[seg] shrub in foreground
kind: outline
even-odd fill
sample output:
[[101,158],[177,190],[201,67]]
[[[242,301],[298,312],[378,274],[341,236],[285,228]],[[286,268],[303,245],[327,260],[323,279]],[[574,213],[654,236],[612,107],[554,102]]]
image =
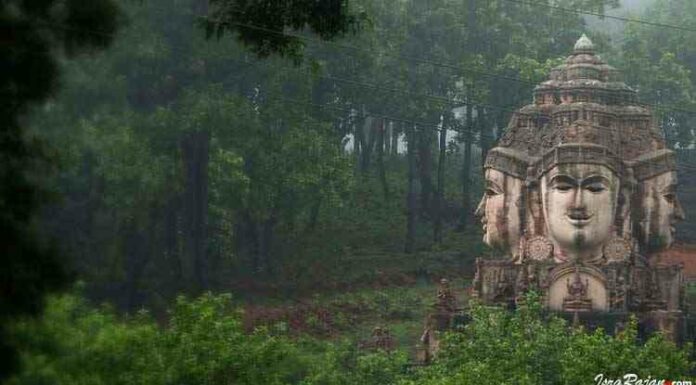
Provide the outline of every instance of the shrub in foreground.
[[23,370],[7,383],[13,385],[112,385],[210,385],[214,384],[269,385],[293,384],[304,385],[377,385],[556,384],[595,384],[594,377],[601,372],[607,378],[617,379],[627,373],[634,373],[642,379],[684,379],[691,368],[686,349],[680,349],[657,334],[642,345],[637,341],[635,320],[618,336],[608,336],[601,330],[591,332],[571,328],[561,319],[544,317],[537,300],[530,298],[529,305],[514,312],[474,305],[471,309],[472,321],[461,330],[444,335],[440,352],[432,366],[411,370],[405,352],[362,352],[349,342],[328,342],[308,337],[295,338],[261,329],[249,334],[243,330],[241,313],[233,307],[230,296],[208,294],[194,300],[179,298],[173,306],[166,326],[160,326],[144,312],[126,319],[120,318],[107,308],[95,309],[78,296],[66,295],[50,298],[44,316],[38,320],[24,320],[16,323],[11,330],[16,345],[20,346]]

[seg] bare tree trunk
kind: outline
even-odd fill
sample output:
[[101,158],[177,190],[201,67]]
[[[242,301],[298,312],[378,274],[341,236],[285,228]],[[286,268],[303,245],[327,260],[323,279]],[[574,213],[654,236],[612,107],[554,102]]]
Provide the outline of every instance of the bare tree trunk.
[[472,145],[473,137],[472,133],[473,129],[473,106],[469,103],[466,108],[466,119],[464,141],[465,146],[464,151],[464,155],[462,167],[462,212],[460,220],[460,228],[462,231],[466,229],[469,222],[471,210],[471,182],[472,154]]
[[164,246],[165,260],[174,270],[174,276],[181,277],[183,273],[179,252],[179,239],[178,235],[179,231],[179,208],[181,205],[181,200],[179,194],[175,193],[172,197],[170,197],[164,209]]
[[260,271],[261,267],[260,255],[258,241],[259,241],[258,228],[256,223],[248,209],[244,209],[241,213],[240,217],[235,226],[235,238],[236,252],[249,259],[253,273]]
[[384,153],[385,153],[390,156],[391,152],[392,136],[394,122],[390,121],[385,127],[383,122],[383,127],[385,131],[384,134],[385,134],[383,138],[382,139],[384,146],[383,154]]
[[432,195],[433,191],[432,174],[432,142],[433,134],[428,130],[423,130],[418,133],[418,163],[419,169],[421,190],[420,199],[421,217],[430,220],[432,208]]
[[449,124],[449,119],[445,117],[443,120],[442,128],[440,132],[439,143],[439,156],[438,163],[437,186],[437,194],[435,204],[434,242],[438,244],[442,244],[442,214],[444,203],[445,173],[446,150],[447,124]]
[[181,147],[185,181],[183,196],[184,212],[183,228],[184,232],[184,278],[201,290],[209,287],[209,264],[207,252],[208,176],[209,153],[210,139],[210,133],[206,131],[193,131],[185,134],[181,142]]
[[479,134],[479,142],[481,150],[481,165],[485,164],[485,159],[488,151],[490,148],[490,144],[492,141],[492,135],[491,128],[488,123],[486,117],[485,113],[484,108],[479,106],[477,109],[477,123]]
[[415,249],[415,238],[417,214],[416,199],[416,158],[415,154],[416,140],[416,134],[413,126],[409,126],[407,135],[408,180],[407,209],[407,230],[405,246],[405,253],[413,253]]
[[[465,138],[464,139],[465,143],[464,156],[462,167],[462,211],[460,221],[460,230],[465,231],[469,223],[472,211],[471,196],[471,185],[472,159],[473,123],[473,106],[471,102],[472,97],[470,89],[467,96]],[[478,52],[479,32],[477,23],[476,4],[477,0],[467,0],[467,15],[469,27],[472,36],[469,47],[473,52]]]
[[[400,134],[400,130],[398,130],[394,127],[392,127],[391,142],[391,155],[395,157],[398,153],[398,139]],[[403,127],[403,122],[402,125]]]
[[362,146],[360,170],[364,175],[369,171],[373,149],[374,150],[377,139],[377,130],[378,118],[368,117],[364,120],[363,129],[363,137],[364,141]]
[[386,128],[385,130],[384,118],[380,118],[380,125],[378,129],[377,154],[378,158],[378,164],[380,181],[382,185],[385,201],[388,200],[390,195],[389,190],[388,182],[387,181],[384,160],[385,134]]
[[125,275],[124,289],[123,292],[124,308],[130,310],[137,306],[137,299],[138,293],[137,286],[139,282],[142,271],[149,255],[149,253],[143,250],[149,242],[140,232],[135,223],[129,223],[124,239]]
[[356,174],[360,171],[361,167],[362,158],[361,153],[364,149],[364,140],[363,119],[360,117],[354,116],[351,120],[353,127],[353,154],[355,158],[355,166]]
[[271,255],[274,236],[274,231],[277,220],[277,216],[274,210],[270,217],[263,221],[261,232],[259,232],[259,241],[258,243],[259,247],[260,271],[267,272],[273,272],[273,267],[271,263]]
[[502,136],[507,126],[506,115],[505,111],[501,111],[495,116],[497,116],[496,121],[497,132],[494,138],[494,141],[497,142]]

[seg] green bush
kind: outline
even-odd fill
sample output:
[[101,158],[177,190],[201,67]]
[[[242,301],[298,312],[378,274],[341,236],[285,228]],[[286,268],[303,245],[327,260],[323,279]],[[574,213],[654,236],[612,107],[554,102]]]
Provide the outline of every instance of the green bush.
[[133,318],[121,321],[108,309],[94,310],[78,297],[69,295],[49,299],[44,318],[36,321],[27,320],[17,323],[13,331],[17,344],[21,346],[24,370],[8,383],[32,385],[45,384],[57,385],[142,384],[284,384],[295,383],[305,376],[303,370],[307,367],[294,345],[286,339],[271,336],[263,330],[248,334],[243,331],[239,313],[232,308],[230,296],[205,295],[193,301],[180,297],[174,306],[167,327],[160,328],[145,312]]
[[529,298],[529,305],[514,312],[474,305],[470,311],[473,320],[461,330],[444,334],[440,352],[433,365],[412,371],[405,352],[361,351],[350,341],[329,342],[310,338],[293,339],[276,330],[273,334],[262,328],[248,334],[243,330],[240,312],[233,307],[230,295],[206,295],[194,300],[180,297],[174,305],[165,326],[160,326],[145,312],[129,318],[119,318],[108,308],[94,309],[78,296],[68,295],[49,298],[44,316],[38,320],[25,320],[15,323],[11,331],[16,345],[21,347],[23,371],[8,381],[8,385],[95,385],[108,384],[189,385],[206,384],[276,385],[285,384],[312,385],[373,385],[560,384],[593,384],[595,375],[602,373],[608,378],[618,378],[627,373],[636,373],[640,378],[683,379],[691,368],[687,353],[689,346],[682,350],[657,335],[642,344],[637,341],[635,320],[624,331],[613,338],[600,330],[593,332],[569,328],[564,320],[544,316],[536,299]]
[[538,299],[533,294],[528,300],[529,305],[512,312],[497,308],[490,308],[475,304],[471,308],[472,321],[459,332],[445,333],[440,352],[433,365],[423,370],[407,384],[457,385],[476,384],[593,384],[595,375],[602,373],[606,378],[617,379],[629,373],[636,373],[639,378],[684,379],[692,367],[687,353],[691,346],[680,349],[657,333],[644,344],[639,343],[637,336],[637,324],[634,318],[624,331],[615,336],[608,335],[601,329],[589,332],[581,328],[570,328],[564,320],[556,317],[544,317]]

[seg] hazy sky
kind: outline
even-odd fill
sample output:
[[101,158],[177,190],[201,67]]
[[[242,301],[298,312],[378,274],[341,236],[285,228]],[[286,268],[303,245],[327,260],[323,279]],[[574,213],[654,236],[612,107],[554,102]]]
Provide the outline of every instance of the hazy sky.
[[621,0],[622,8],[624,8],[634,10],[638,10],[642,9],[646,6],[654,1],[655,0]]

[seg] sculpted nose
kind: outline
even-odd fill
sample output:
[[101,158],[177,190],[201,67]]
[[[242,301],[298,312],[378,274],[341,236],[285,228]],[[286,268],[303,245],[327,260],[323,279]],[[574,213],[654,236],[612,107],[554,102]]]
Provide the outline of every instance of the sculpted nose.
[[584,209],[585,203],[583,191],[583,189],[574,189],[573,205],[573,209]]
[[685,214],[682,207],[680,202],[679,199],[676,199],[674,215],[674,218],[679,221],[681,221],[685,220]]

